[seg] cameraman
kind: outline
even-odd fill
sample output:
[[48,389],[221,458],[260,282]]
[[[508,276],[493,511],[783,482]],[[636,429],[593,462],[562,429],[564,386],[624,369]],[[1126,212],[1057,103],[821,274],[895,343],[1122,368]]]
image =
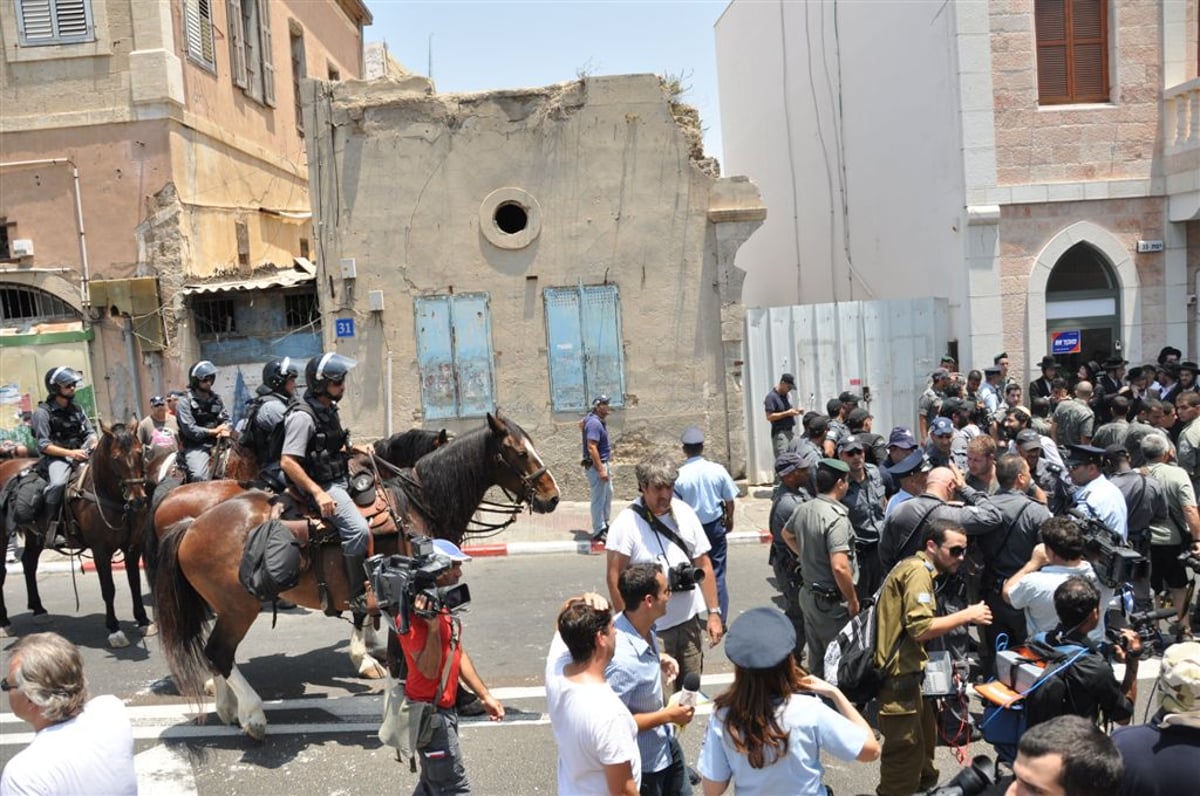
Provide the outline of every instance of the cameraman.
[[[686,503],[675,497],[673,491],[678,472],[673,462],[664,454],[653,454],[637,464],[635,471],[641,497],[615,517],[608,535],[606,577],[614,612],[626,610],[619,588],[619,575],[631,564],[650,562],[663,566],[672,589],[666,614],[655,624],[664,651],[680,664],[674,690],[679,690],[688,672],[702,673],[703,661],[702,634],[706,629],[710,646],[720,643],[724,630],[712,566],[708,554],[710,545],[697,515]],[[680,577],[680,565],[699,571],[685,572]],[[706,609],[708,618],[702,622],[700,612]]]
[[[414,794],[469,793],[469,786],[462,761],[458,735],[458,717],[455,706],[460,678],[476,693],[492,720],[498,721],[504,718],[504,707],[490,692],[477,673],[470,657],[461,643],[461,622],[445,609],[427,617],[420,615],[429,609],[428,599],[421,593],[413,601],[414,617],[408,633],[397,636],[407,664],[406,695],[411,702],[433,703],[437,709],[431,713],[432,733],[430,742],[416,751],[420,760],[420,777]],[[462,578],[462,563],[471,559],[449,540],[434,540],[435,552],[450,559],[452,565],[437,577],[436,587],[454,586]],[[444,668],[447,664],[450,668],[444,691],[437,694]]]
[[1121,795],[1126,796],[1172,796],[1192,791],[1200,781],[1200,643],[1186,642],[1173,645],[1164,652],[1158,682],[1158,690],[1161,698],[1158,710],[1148,724],[1118,729],[1111,738],[1125,761],[1125,770],[1121,783]]
[[1111,649],[1116,660],[1126,664],[1123,681],[1118,683],[1111,667],[1096,643],[1087,636],[1100,622],[1100,593],[1091,581],[1082,577],[1070,577],[1054,591],[1054,605],[1060,621],[1054,631],[1034,637],[1035,649],[1042,645],[1056,648],[1058,653],[1026,697],[1026,712],[1029,728],[1061,714],[1077,715],[1097,723],[1102,713],[1106,721],[1126,724],[1132,717],[1136,700],[1138,660],[1143,649],[1137,632],[1129,628],[1122,629]]

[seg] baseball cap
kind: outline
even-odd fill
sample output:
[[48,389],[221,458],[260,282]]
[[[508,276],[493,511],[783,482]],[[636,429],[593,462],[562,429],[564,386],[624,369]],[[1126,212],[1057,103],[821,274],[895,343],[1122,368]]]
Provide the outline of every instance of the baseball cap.
[[151,397],[149,402],[152,407],[164,406],[166,402],[162,395],[156,395]]
[[935,380],[943,379],[949,377],[950,373],[946,368],[939,367],[932,371],[930,379]]
[[824,434],[829,429],[829,420],[828,416],[822,415],[817,415],[810,420],[806,427],[807,430],[810,435]]
[[873,417],[867,408],[859,407],[851,411],[847,416],[847,423],[853,427],[861,425],[868,419]]
[[681,435],[681,443],[684,445],[698,445],[704,443],[704,434],[703,430],[696,426],[688,426]]
[[805,463],[805,457],[798,453],[790,451],[785,451],[776,458],[774,466],[776,474],[782,476],[803,468],[807,466]]
[[896,426],[891,431],[888,443],[889,447],[898,447],[904,449],[913,449],[918,447],[917,442],[913,433],[909,428],[902,426]]
[[433,546],[436,552],[451,559],[454,562],[463,562],[470,561],[471,557],[464,553],[462,549],[452,542],[445,539],[433,539]]
[[1040,450],[1042,447],[1041,435],[1034,429],[1025,429],[1018,433],[1015,440],[1017,445],[1020,449],[1025,451],[1037,449]]
[[794,387],[795,385],[795,378],[793,374],[789,373],[783,373],[780,378],[780,382],[785,383]]
[[595,406],[602,405],[606,405],[610,404],[610,397],[606,394],[600,394],[593,400],[592,405]]
[[930,427],[930,434],[936,436],[948,436],[954,434],[954,427],[952,422],[949,418],[943,417],[939,417],[934,419]]
[[862,401],[862,396],[858,393],[850,391],[844,391],[839,394],[838,398],[843,404],[848,403],[858,403]]
[[1166,714],[1163,721],[1165,725],[1176,724],[1183,725],[1184,721],[1173,720],[1173,714],[1194,714],[1200,705],[1200,643],[1190,641],[1177,643],[1166,648],[1162,657],[1158,685],[1162,703],[1162,707]]
[[837,453],[859,451],[865,451],[866,447],[861,439],[858,435],[849,435],[839,440],[837,447]]

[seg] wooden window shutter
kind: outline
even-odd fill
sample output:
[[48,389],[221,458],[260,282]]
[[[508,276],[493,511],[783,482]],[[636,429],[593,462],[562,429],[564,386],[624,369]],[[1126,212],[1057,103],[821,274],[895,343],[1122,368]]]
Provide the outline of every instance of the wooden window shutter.
[[259,7],[259,21],[261,48],[263,99],[267,106],[276,107],[276,102],[272,45],[270,3],[263,0]]
[[248,86],[244,40],[245,36],[242,4],[241,0],[227,0],[227,26],[230,45],[231,75],[235,85],[244,89]]
[[1035,16],[1039,101],[1042,105],[1084,102],[1106,102],[1109,98],[1107,67],[1107,0],[1035,0]]

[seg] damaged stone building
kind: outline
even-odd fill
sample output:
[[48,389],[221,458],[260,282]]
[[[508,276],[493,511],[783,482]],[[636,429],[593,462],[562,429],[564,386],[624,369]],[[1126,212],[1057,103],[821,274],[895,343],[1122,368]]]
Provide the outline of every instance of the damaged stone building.
[[755,184],[743,177],[719,178],[714,163],[703,158],[695,113],[679,105],[671,86],[651,75],[588,78],[548,87],[441,96],[423,79],[304,84],[320,299],[337,350],[359,360],[342,412],[359,441],[415,425],[459,431],[480,425],[486,412],[501,410],[526,428],[572,500],[586,499],[579,421],[597,395],[610,395],[614,409],[609,419],[619,497],[634,494],[633,465],[653,448],[678,452],[680,431],[693,423],[706,430],[709,454],[739,473],[745,460],[741,384],[744,274],[734,267],[734,254],[767,215]]
[[321,318],[315,290],[307,164],[299,83],[308,76],[334,81],[364,74],[363,29],[372,19],[362,0],[254,0],[149,2],[145,0],[8,0],[0,17],[0,402],[0,425],[11,426],[17,413],[44,397],[43,373],[65,363],[86,373],[85,405],[110,422],[145,412],[150,395],[185,386],[188,363],[206,357],[223,367],[217,385],[228,401],[258,383],[262,362],[274,353],[308,356],[322,348]]

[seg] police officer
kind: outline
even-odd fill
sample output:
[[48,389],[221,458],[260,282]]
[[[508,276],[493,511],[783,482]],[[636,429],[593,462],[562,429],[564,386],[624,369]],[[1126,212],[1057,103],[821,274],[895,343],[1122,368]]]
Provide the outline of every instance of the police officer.
[[45,535],[47,546],[55,548],[65,546],[66,540],[59,522],[65,489],[75,464],[87,460],[97,441],[94,430],[85,412],[74,400],[77,388],[82,382],[82,374],[68,367],[59,366],[47,372],[44,379],[48,394],[46,400],[39,404],[32,417],[32,431],[41,458],[38,465],[39,472],[48,482],[43,491],[43,514],[45,521]]
[[1028,492],[1032,478],[1027,463],[1018,454],[1004,454],[996,461],[995,470],[998,491],[989,498],[1003,516],[998,528],[978,538],[979,558],[983,563],[980,586],[982,598],[992,612],[994,623],[983,628],[980,659],[986,677],[994,674],[995,644],[999,633],[1006,633],[1010,650],[1018,646],[1026,639],[1026,621],[1022,611],[1013,608],[1002,598],[1002,588],[1006,580],[1018,571],[1030,559],[1034,547],[1038,544],[1041,524],[1053,516],[1046,507],[1029,496]]
[[240,442],[254,452],[259,466],[259,479],[269,489],[277,493],[282,492],[287,488],[280,462],[280,455],[283,439],[283,423],[287,408],[295,393],[299,370],[298,363],[290,357],[274,358],[265,364],[262,372],[263,382],[250,406]]
[[866,447],[861,435],[852,435],[841,440],[838,447],[839,457],[849,468],[848,487],[842,502],[847,508],[855,536],[856,556],[859,572],[857,584],[857,592],[860,602],[872,596],[882,582],[883,574],[879,560],[878,543],[884,522],[884,514],[886,487],[878,466],[865,462]]
[[[1150,559],[1151,526],[1168,527],[1170,522],[1168,500],[1162,483],[1142,470],[1133,470],[1130,464],[1130,456],[1123,444],[1115,443],[1106,448],[1106,476],[1121,492],[1126,501],[1128,540],[1135,551]],[[1136,611],[1152,610],[1154,606],[1150,586],[1149,575],[1132,581]]]
[[798,662],[802,661],[805,644],[805,636],[803,615],[799,603],[799,593],[802,583],[799,559],[783,540],[782,535],[783,528],[799,506],[811,500],[812,496],[808,490],[812,470],[819,458],[814,449],[803,453],[785,452],[776,459],[775,470],[779,483],[774,490],[769,521],[769,528],[772,538],[769,562],[772,566],[777,585],[786,602],[785,613],[791,621],[797,636],[794,653]]
[[1074,494],[1075,505],[1087,515],[1100,521],[1122,540],[1127,540],[1127,509],[1123,495],[1104,475],[1101,468],[1104,463],[1105,451],[1090,445],[1069,445],[1067,461],[1068,474],[1076,488]]
[[178,424],[182,441],[183,460],[188,482],[207,481],[211,476],[209,471],[212,451],[218,440],[228,438],[231,433],[227,415],[221,398],[212,389],[217,371],[216,367],[211,361],[203,360],[194,364],[189,371],[189,388],[176,408]]
[[289,482],[309,498],[322,517],[327,518],[337,529],[342,541],[342,552],[351,590],[351,610],[363,610],[362,598],[365,592],[364,564],[368,547],[369,526],[348,494],[348,434],[341,426],[338,404],[345,392],[345,380],[356,361],[336,353],[328,352],[309,360],[305,368],[306,390],[303,397],[292,397],[284,422],[284,437],[281,455],[281,468]]
[[821,459],[817,466],[817,498],[798,507],[785,526],[782,534],[785,541],[800,560],[804,583],[800,591],[799,600],[804,619],[809,670],[818,677],[823,677],[825,650],[844,626],[860,610],[855,586],[857,571],[854,532],[849,519],[849,510],[840,502],[847,492],[850,468],[844,461],[833,459]]
[[[922,449],[911,448],[907,450],[899,450],[906,455],[894,461],[886,469],[899,489],[888,501],[885,511],[885,520],[902,504],[925,491],[927,474],[934,468]],[[889,458],[893,457],[895,453],[890,453]],[[892,439],[896,438],[895,430]],[[881,570],[883,565],[881,559]]]

